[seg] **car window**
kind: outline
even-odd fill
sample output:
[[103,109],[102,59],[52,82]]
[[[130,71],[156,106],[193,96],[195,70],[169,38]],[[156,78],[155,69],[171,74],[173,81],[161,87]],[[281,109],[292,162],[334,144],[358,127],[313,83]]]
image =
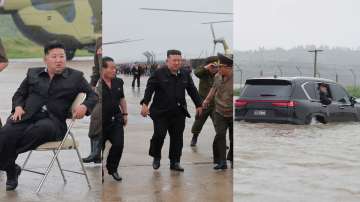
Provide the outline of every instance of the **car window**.
[[333,84],[334,85],[330,85],[330,90],[332,94],[332,96],[334,100],[335,101],[340,102],[341,99],[345,100],[345,103],[349,104],[350,102],[348,94],[346,92],[341,86]]
[[241,97],[255,98],[276,99],[288,99],[291,95],[292,90],[290,81],[263,79],[256,79],[247,81],[245,86],[242,92]]
[[319,100],[320,98],[316,83],[312,82],[307,82],[304,86],[304,88],[307,94],[311,99],[315,100]]

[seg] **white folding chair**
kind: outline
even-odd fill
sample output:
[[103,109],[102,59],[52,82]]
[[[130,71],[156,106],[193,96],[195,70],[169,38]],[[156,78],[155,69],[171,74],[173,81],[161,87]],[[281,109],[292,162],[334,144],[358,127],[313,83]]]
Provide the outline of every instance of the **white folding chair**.
[[[56,161],[62,176],[64,183],[66,183],[66,179],[64,173],[64,171],[82,175],[85,176],[89,189],[91,188],[90,184],[89,179],[84,166],[78,148],[79,143],[75,140],[74,135],[71,130],[75,122],[75,118],[71,118],[67,131],[62,141],[58,141],[48,142],[43,144],[39,146],[34,150],[29,152],[22,166],[22,170],[23,170],[38,174],[43,175],[43,177],[37,188],[36,193],[39,193],[49,173],[53,166],[55,161]],[[26,165],[33,151],[52,151],[53,155],[52,159],[45,172],[40,172],[24,168]],[[76,150],[77,156],[81,166],[82,171],[80,172],[71,170],[67,170],[62,168],[59,161],[58,156],[61,150]],[[86,98],[86,93],[79,93],[73,103],[71,107],[71,113],[73,109],[83,103]]]

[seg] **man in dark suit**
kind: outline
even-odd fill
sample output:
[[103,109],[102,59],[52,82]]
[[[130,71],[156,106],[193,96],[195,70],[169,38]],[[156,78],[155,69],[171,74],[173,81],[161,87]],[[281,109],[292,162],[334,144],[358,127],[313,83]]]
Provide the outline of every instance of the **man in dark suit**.
[[111,143],[111,147],[109,151],[106,163],[106,167],[109,175],[111,175],[117,182],[122,180],[117,171],[122,154],[124,145],[124,127],[127,123],[127,106],[124,94],[123,85],[124,83],[122,79],[116,77],[116,66],[113,59],[109,57],[104,57],[102,60],[102,67],[100,84],[102,87],[102,126],[103,130],[104,146],[106,141],[109,140]]
[[14,190],[17,186],[21,168],[15,164],[18,154],[34,149],[45,142],[61,140],[64,136],[67,130],[66,119],[72,104],[78,93],[83,92],[87,94],[87,99],[72,112],[73,117],[79,119],[85,115],[89,115],[97,100],[97,96],[83,76],[82,72],[66,67],[65,47],[60,43],[54,42],[44,47],[44,61],[47,67],[35,68],[29,68],[26,78],[24,79],[12,98],[12,113],[7,122],[0,131],[0,169],[7,172],[6,190]]
[[[181,52],[177,50],[168,50],[167,55],[166,66],[158,69],[149,77],[145,91],[144,97],[140,104],[142,105],[141,113],[145,118],[148,114],[152,118],[154,126],[154,132],[150,144],[149,154],[153,157],[153,168],[157,169],[160,167],[161,151],[167,132],[169,132],[170,138],[170,147],[169,151],[170,167],[171,170],[180,171],[185,171],[180,165],[180,160],[182,152],[183,142],[183,133],[185,126],[185,118],[190,117],[185,98],[185,90],[188,93],[195,105],[197,114],[201,114],[202,110],[202,101],[198,92],[194,84],[189,71],[181,68],[181,60],[182,62]],[[154,93],[153,101],[149,110],[148,106]]]

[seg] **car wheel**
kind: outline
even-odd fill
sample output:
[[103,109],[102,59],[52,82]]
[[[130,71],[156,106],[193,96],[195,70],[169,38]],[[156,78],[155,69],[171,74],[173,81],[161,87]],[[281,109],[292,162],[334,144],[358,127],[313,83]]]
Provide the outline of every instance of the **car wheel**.
[[321,116],[317,116],[311,115],[307,120],[306,124],[312,125],[325,124],[326,122],[325,123],[324,117]]
[[316,125],[320,123],[315,116],[312,116],[310,121],[310,125]]

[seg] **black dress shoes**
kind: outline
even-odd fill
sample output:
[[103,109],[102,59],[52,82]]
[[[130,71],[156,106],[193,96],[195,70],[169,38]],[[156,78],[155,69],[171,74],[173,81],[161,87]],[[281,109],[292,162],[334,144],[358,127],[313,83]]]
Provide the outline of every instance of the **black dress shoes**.
[[152,165],[154,170],[155,168],[155,170],[159,169],[160,165],[160,159],[156,158],[153,159],[153,164]]
[[221,161],[213,168],[216,170],[222,170],[227,169],[227,165],[226,161]]
[[184,167],[183,169],[180,165],[180,163],[176,162],[178,163],[171,163],[170,165],[170,169],[175,171],[184,172]]
[[113,172],[115,173],[108,173],[115,179],[113,180],[120,181],[123,179],[119,176],[118,172]]
[[193,135],[190,146],[193,147],[195,147],[197,143],[198,134],[193,134]]
[[90,163],[92,162],[97,163],[95,164],[101,163],[101,157],[99,156],[91,155],[91,154],[87,157],[82,159],[83,163]]
[[6,190],[8,191],[15,190],[18,184],[18,178],[21,172],[21,167],[17,165],[15,165],[15,168],[6,172],[7,173]]

